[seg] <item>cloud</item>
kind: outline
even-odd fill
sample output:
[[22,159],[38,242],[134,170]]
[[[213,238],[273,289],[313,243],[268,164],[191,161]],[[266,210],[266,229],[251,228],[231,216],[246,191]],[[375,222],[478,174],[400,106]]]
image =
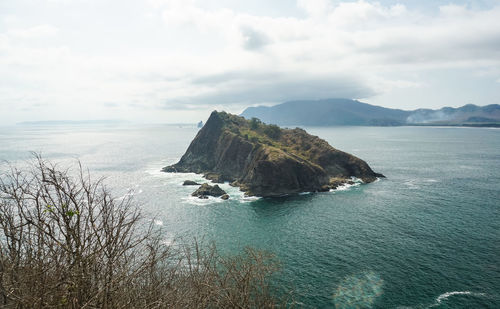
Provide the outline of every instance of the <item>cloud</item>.
[[[480,9],[454,5],[436,7],[433,15],[402,5],[385,5],[378,2],[358,1],[299,0],[296,4],[299,14],[284,13],[280,15],[251,14],[237,8],[194,0],[150,0],[139,4],[125,1],[122,6],[136,16],[150,16],[146,19],[113,19],[104,2],[92,1],[92,9],[84,10],[86,2],[80,0],[75,8],[70,1],[62,7],[70,13],[81,13],[85,21],[96,20],[90,25],[73,24],[64,19],[42,20],[37,24],[16,11],[8,14],[16,17],[16,23],[5,23],[4,31],[0,30],[0,80],[9,82],[0,83],[0,102],[23,105],[46,103],[58,110],[102,110],[165,109],[211,109],[217,105],[238,110],[250,104],[273,103],[296,99],[338,97],[367,98],[394,91],[427,87],[429,82],[420,79],[421,72],[461,69],[475,71],[500,69],[500,6]],[[0,114],[10,108],[0,103]]]
[[51,25],[43,24],[44,25],[39,25],[27,28],[20,28],[12,29],[7,32],[7,35],[16,38],[22,38],[26,39],[41,38],[49,37],[57,35],[59,31],[59,29]]
[[319,17],[324,16],[327,12],[331,10],[333,6],[332,5],[331,1],[327,0],[298,0],[297,2],[297,6],[305,11],[309,16],[314,17]]
[[[226,10],[224,22],[213,16],[222,16],[222,12],[204,10],[198,7],[195,14],[183,14],[187,19],[192,18],[191,24],[210,28],[227,34],[227,46],[242,46],[243,50],[233,49],[226,59],[228,63],[220,62],[222,74],[199,73],[202,77],[193,79],[193,83],[204,90],[191,92],[191,96],[183,97],[181,101],[201,104],[234,103],[248,104],[260,101],[281,101],[295,98],[341,96],[364,98],[395,88],[417,88],[422,86],[422,82],[407,79],[383,77],[380,72],[416,71],[437,68],[475,67],[479,66],[498,65],[500,61],[498,54],[500,39],[499,8],[481,11],[473,11],[461,6],[451,5],[440,7],[437,16],[426,16],[417,11],[411,11],[401,4],[390,6],[362,1],[341,3],[334,5],[328,1],[298,1],[298,6],[308,14],[306,18],[273,18],[240,14]],[[246,51],[259,52],[248,66]],[[261,74],[252,74],[241,69],[251,67]],[[235,28],[239,29],[239,38],[230,30]],[[208,83],[208,79],[220,81],[216,84]],[[187,11],[194,10],[191,5]]]
[[[500,29],[499,24],[500,8],[482,11],[473,11],[461,6],[451,5],[440,7],[440,13],[436,16],[423,16],[416,12],[410,11],[402,4],[386,7],[380,4],[362,1],[341,3],[335,6],[331,5],[329,1],[299,1],[298,6],[305,9],[310,16],[304,19],[296,18],[273,18],[240,14],[227,9],[209,11],[193,5],[173,6],[164,11],[165,20],[176,24],[195,25],[202,29],[225,33],[228,46],[241,46],[245,49],[254,50],[270,44],[273,52],[267,56],[285,59],[313,59],[317,64],[323,61],[352,65],[349,60],[353,58],[363,66],[427,64],[434,65],[439,62],[443,65],[477,65],[477,60],[499,62],[497,51],[500,44]],[[326,19],[317,20],[312,17],[317,15],[316,10],[322,12]],[[230,56],[238,57],[237,52]]]
[[196,104],[241,104],[246,105],[264,102],[281,102],[296,99],[316,99],[332,97],[348,97],[353,98],[368,97],[374,94],[374,90],[369,88],[358,77],[347,74],[335,74],[322,76],[310,75],[299,72],[273,72],[251,71],[242,71],[202,77],[192,81],[198,87],[205,88],[205,92],[177,99],[181,102]]
[[261,48],[270,43],[270,41],[268,37],[262,32],[256,30],[250,27],[242,26],[240,29],[243,36],[244,43],[243,44],[244,48],[248,50],[256,50]]
[[186,1],[170,0],[162,2],[167,6],[163,10],[162,15],[163,19],[168,25],[177,26],[195,26],[201,31],[226,28],[223,26],[234,19],[233,13],[230,9],[207,10],[201,8],[195,5],[194,1]]

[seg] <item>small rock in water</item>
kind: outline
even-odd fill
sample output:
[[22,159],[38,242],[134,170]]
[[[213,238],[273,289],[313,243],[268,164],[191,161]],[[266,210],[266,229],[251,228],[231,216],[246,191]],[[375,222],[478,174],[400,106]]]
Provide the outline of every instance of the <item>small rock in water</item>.
[[194,181],[189,180],[186,180],[183,182],[183,186],[189,186],[196,185],[200,185],[200,184]]
[[194,193],[193,191],[192,196],[199,196],[197,197],[204,196],[211,196],[218,197],[226,194],[227,193],[223,190],[217,185],[212,186],[206,183],[203,183]]
[[221,199],[225,200],[229,199],[229,195],[227,194],[225,194],[221,196]]

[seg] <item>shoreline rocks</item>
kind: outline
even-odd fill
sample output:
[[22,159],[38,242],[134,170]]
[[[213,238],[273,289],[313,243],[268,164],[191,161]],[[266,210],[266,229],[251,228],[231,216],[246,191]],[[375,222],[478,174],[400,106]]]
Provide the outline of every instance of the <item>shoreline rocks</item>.
[[185,186],[191,186],[200,185],[200,184],[194,181],[189,180],[185,180],[182,185]]
[[217,185],[212,186],[207,183],[204,183],[195,191],[190,195],[195,196],[201,198],[208,198],[208,196],[218,197],[227,196],[227,198],[225,197],[222,199],[228,199],[229,197],[225,191],[223,190]]

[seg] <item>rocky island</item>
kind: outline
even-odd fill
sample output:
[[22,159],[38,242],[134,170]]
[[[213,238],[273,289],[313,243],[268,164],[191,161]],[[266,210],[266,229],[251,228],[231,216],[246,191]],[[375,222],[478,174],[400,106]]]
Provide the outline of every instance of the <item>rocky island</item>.
[[207,179],[220,183],[230,181],[232,186],[237,186],[249,196],[270,197],[305,192],[327,191],[350,181],[352,177],[357,177],[367,184],[384,175],[373,171],[366,162],[352,155],[334,148],[325,141],[316,136],[312,136],[302,129],[283,129],[275,125],[268,125],[255,118],[248,120],[242,117],[222,112],[213,111],[178,163],[163,168],[163,172],[187,172],[202,173]]

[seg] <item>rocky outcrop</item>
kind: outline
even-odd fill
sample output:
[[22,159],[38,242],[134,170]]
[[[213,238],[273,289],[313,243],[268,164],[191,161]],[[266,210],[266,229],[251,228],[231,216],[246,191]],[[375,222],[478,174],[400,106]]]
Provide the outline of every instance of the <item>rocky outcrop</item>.
[[200,184],[194,181],[189,180],[185,180],[183,183],[183,186],[189,186],[200,185]]
[[194,193],[193,191],[192,196],[196,196],[200,198],[205,198],[209,196],[213,196],[216,197],[227,195],[225,191],[223,190],[217,185],[212,186],[206,183],[203,183]]
[[192,172],[204,174],[206,178],[219,183],[229,181],[233,185],[237,186],[248,195],[263,196],[277,196],[308,191],[324,191],[338,186],[338,179],[345,182],[349,181],[351,176],[359,178],[368,183],[383,175],[376,173],[362,160],[354,156],[331,147],[327,142],[300,129],[282,129],[274,125],[267,125],[255,119],[247,120],[241,117],[221,112],[214,111],[188,148],[178,163],[164,168],[164,172]]

